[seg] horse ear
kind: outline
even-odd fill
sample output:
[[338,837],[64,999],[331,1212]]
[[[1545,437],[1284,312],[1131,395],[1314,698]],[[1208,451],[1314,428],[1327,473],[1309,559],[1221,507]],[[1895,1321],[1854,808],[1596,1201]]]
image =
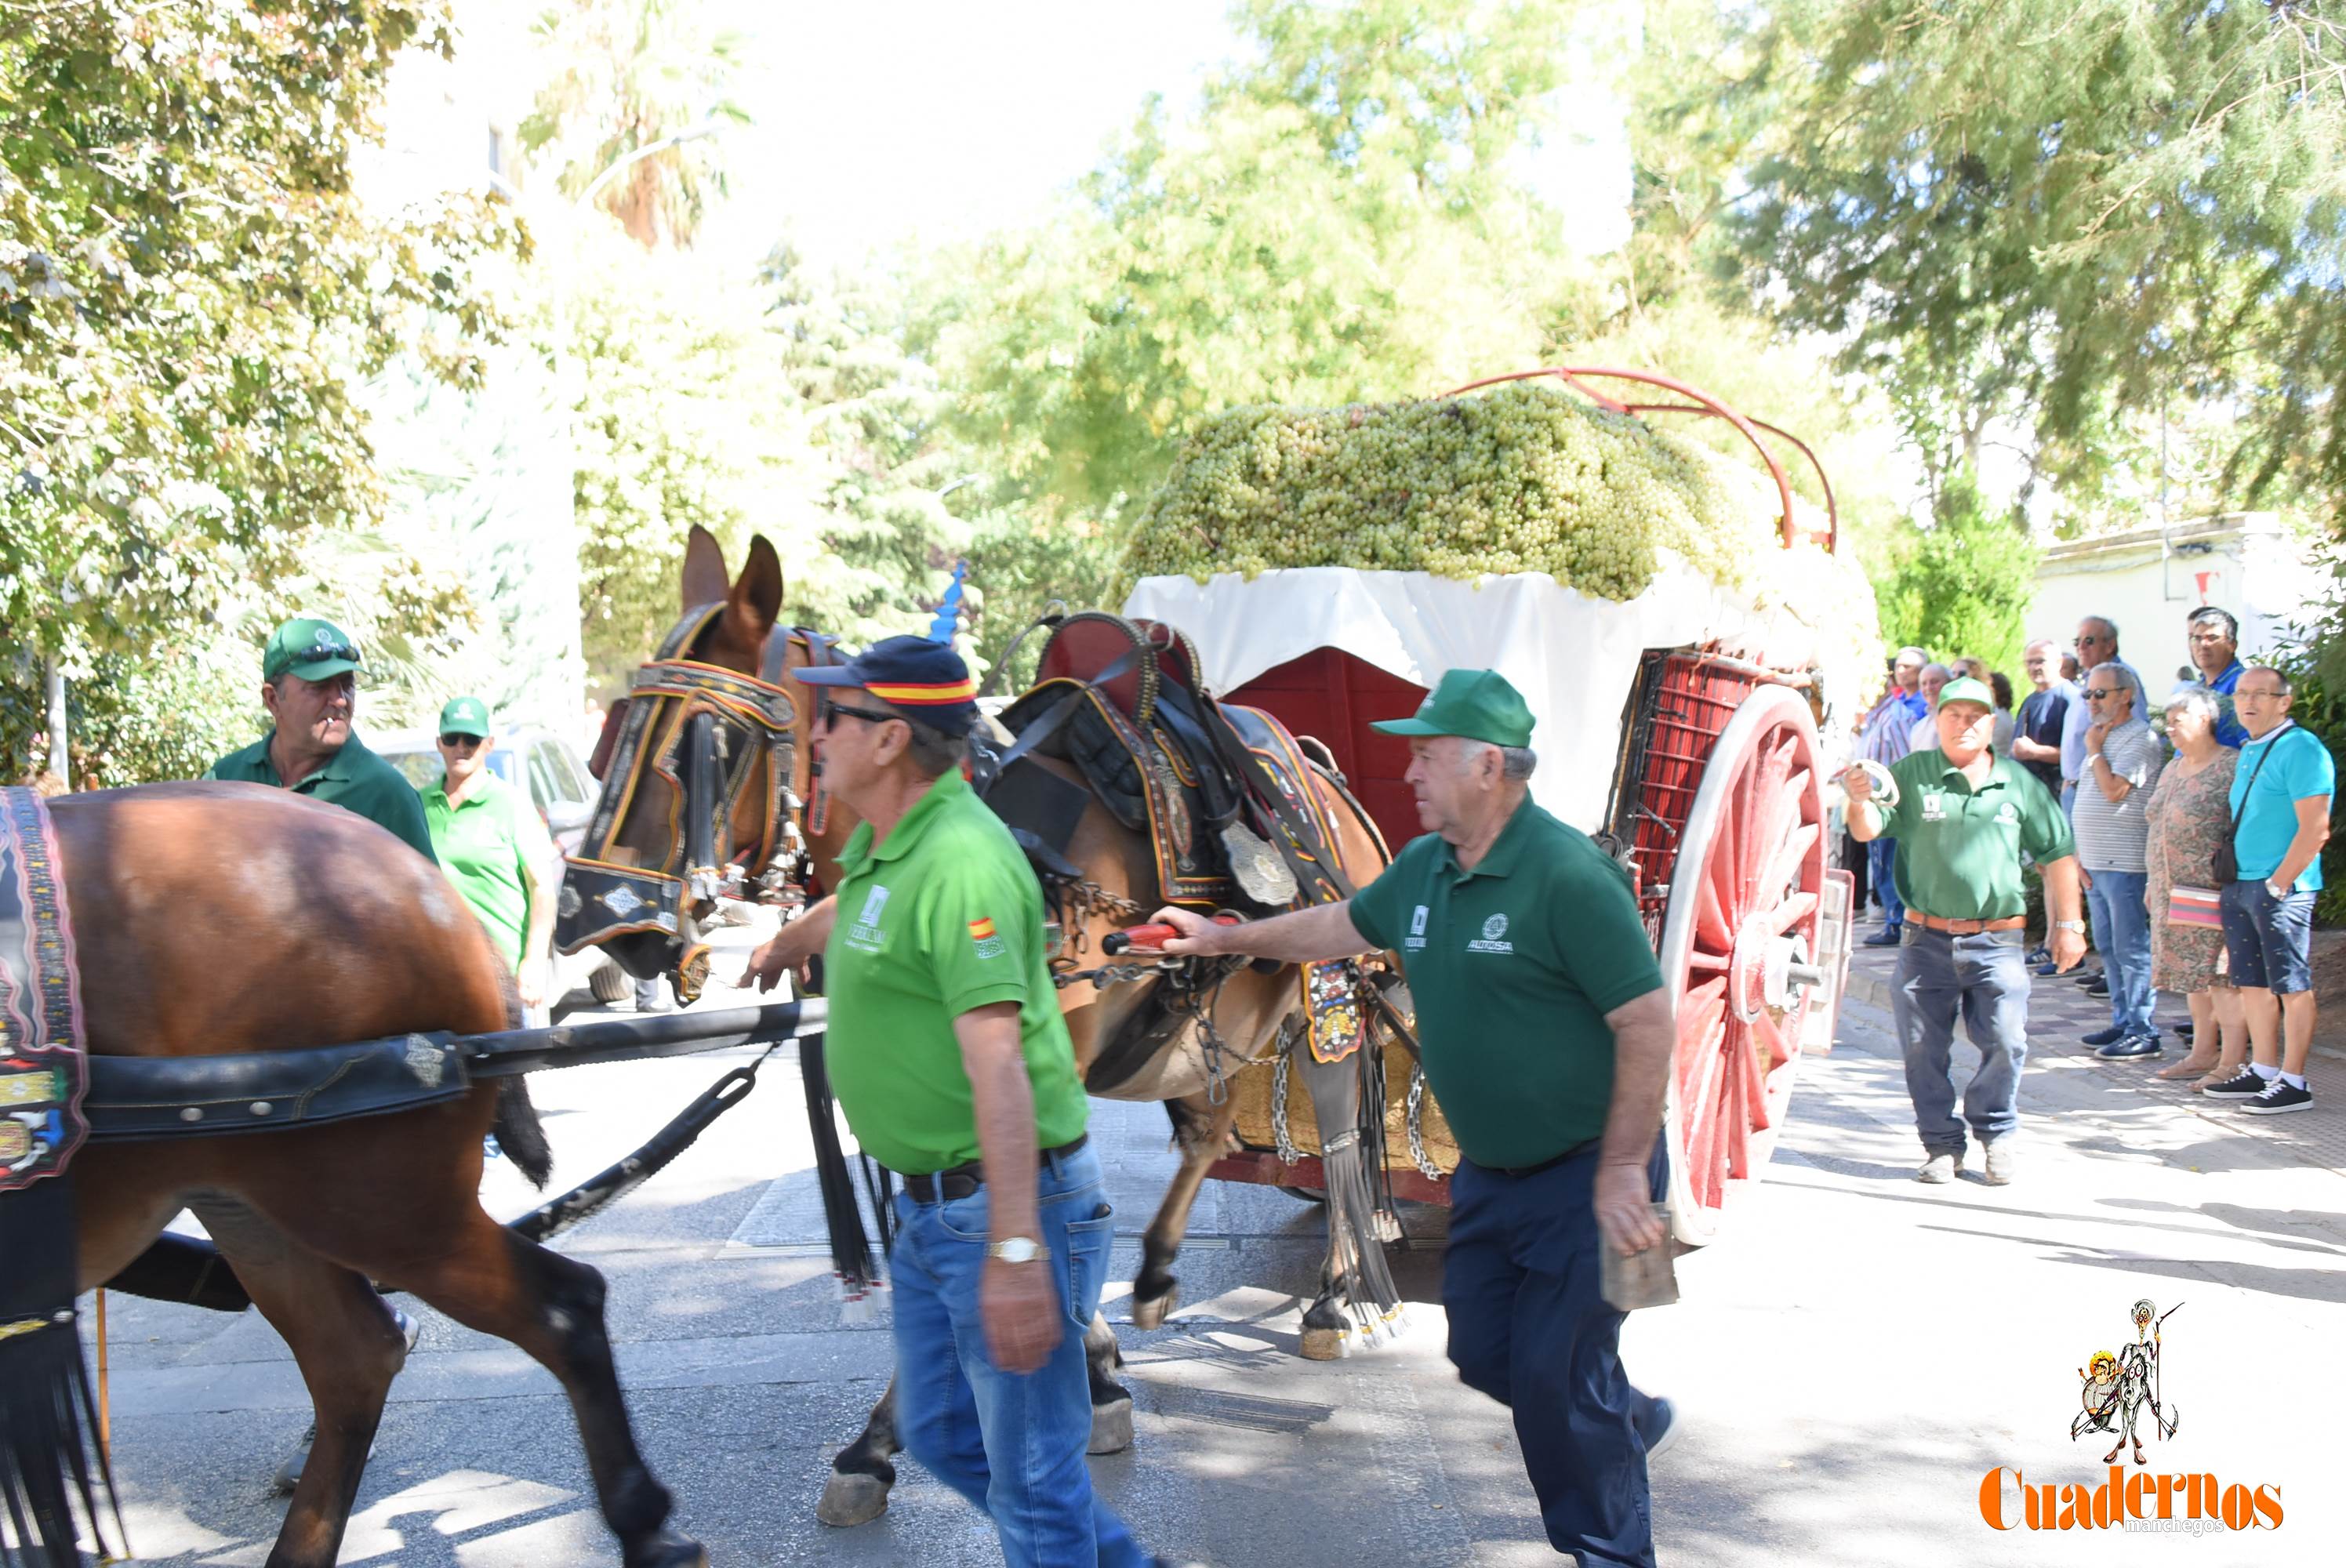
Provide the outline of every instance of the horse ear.
[[729,575],[724,562],[721,547],[712,535],[697,524],[690,531],[681,571],[681,606],[686,611],[699,606],[725,601],[729,596]]
[[770,630],[780,615],[784,591],[783,576],[776,550],[761,534],[753,537],[740,577],[733,583],[729,597],[729,612],[746,618],[750,632],[760,640]]

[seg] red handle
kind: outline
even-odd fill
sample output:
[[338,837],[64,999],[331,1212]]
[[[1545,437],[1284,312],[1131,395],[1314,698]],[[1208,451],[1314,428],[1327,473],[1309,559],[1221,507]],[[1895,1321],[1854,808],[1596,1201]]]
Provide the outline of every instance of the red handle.
[[[1146,923],[1110,933],[1102,940],[1102,952],[1110,956],[1117,956],[1132,951],[1156,951],[1161,949],[1163,942],[1181,936],[1179,929],[1168,923]],[[1234,925],[1241,922],[1237,915],[1223,914],[1213,917],[1215,924]]]

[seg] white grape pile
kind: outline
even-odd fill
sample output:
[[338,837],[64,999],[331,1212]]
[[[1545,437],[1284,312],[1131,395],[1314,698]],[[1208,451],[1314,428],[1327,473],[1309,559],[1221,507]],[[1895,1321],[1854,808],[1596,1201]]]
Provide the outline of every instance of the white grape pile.
[[1646,590],[1668,549],[1722,584],[1742,585],[1751,561],[1777,551],[1773,486],[1762,503],[1711,456],[1632,417],[1607,412],[1561,389],[1522,382],[1474,396],[1316,410],[1253,405],[1214,417],[1191,438],[1142,517],[1125,562],[1133,575],[1239,573],[1250,578],[1269,568],[1329,565],[1427,573],[1470,581],[1484,574],[1543,572],[1588,596],[1627,601]]

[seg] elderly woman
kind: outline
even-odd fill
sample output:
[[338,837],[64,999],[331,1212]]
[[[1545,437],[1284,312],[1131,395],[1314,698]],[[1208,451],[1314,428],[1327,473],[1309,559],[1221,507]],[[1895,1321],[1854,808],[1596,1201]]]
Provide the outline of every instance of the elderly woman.
[[[2189,1058],[2159,1072],[2161,1079],[2190,1078],[2195,1092],[2238,1072],[2247,1054],[2248,1041],[2238,993],[2223,973],[2224,945],[2219,915],[2202,910],[2188,890],[2217,891],[2213,855],[2230,831],[2229,793],[2238,754],[2216,738],[2224,710],[2218,696],[2203,684],[2180,687],[2169,697],[2165,718],[2176,757],[2162,771],[2147,806],[2147,902],[2151,918],[2153,985],[2186,995],[2194,1023]],[[2175,896],[2178,887],[2187,892],[2179,904]]]

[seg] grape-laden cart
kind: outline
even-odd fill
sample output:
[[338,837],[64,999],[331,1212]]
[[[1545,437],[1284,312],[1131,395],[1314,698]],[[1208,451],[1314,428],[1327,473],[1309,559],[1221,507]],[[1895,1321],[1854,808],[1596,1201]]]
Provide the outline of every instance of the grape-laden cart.
[[[1680,383],[1645,373],[1574,368],[1478,382],[1446,400],[1533,399],[1524,408],[1463,412],[1463,433],[1415,403],[1266,420],[1185,454],[1185,463],[1214,464],[1204,502],[1158,502],[1150,526],[1189,530],[1205,542],[1188,573],[1141,575],[1123,609],[1188,633],[1216,693],[1273,712],[1300,736],[1316,737],[1394,850],[1421,831],[1406,784],[1407,744],[1369,726],[1411,713],[1446,668],[1494,667],[1521,689],[1535,714],[1533,798],[1613,852],[1631,876],[1678,1022],[1667,1115],[1674,1233],[1690,1246],[1712,1240],[1726,1211],[1763,1173],[1804,1053],[1829,1051],[1850,957],[1852,878],[1832,866],[1828,782],[1881,658],[1872,595],[1841,544],[1821,466],[1816,505],[1797,494],[1770,438],[1813,465],[1808,447]],[[1515,460],[1526,416],[1558,422],[1576,447],[1575,419],[1591,419],[1604,450],[1547,458],[1545,487],[1516,485],[1494,500],[1425,494],[1423,470],[1406,494],[1365,497],[1358,525],[1362,564],[1284,565],[1289,515],[1326,511],[1325,488],[1351,473],[1392,481],[1392,466],[1341,453],[1351,433],[1405,416],[1392,440],[1480,473]],[[1389,569],[1406,527],[1443,527],[1495,541],[1496,565],[1517,569],[1591,516],[1623,533],[1622,511],[1587,505],[1587,486],[1619,481],[1652,497],[1656,463],[1668,486],[1699,488],[1701,503],[1627,569],[1618,543],[1545,558],[1599,562],[1597,591],[1561,584],[1556,572],[1507,569],[1468,575],[1476,540],[1452,536],[1432,551],[1437,570]],[[1319,1186],[1316,1134],[1267,1065],[1239,1074],[1241,1151],[1212,1174],[1306,1190]],[[1389,1166],[1396,1196],[1442,1202],[1457,1157],[1412,1064],[1388,1046]],[[1660,411],[1715,417],[1748,438],[1758,465],[1631,425]],[[1683,549],[1685,528],[1749,524],[1739,544],[1698,565]],[[1236,554],[1249,571],[1211,571]],[[1330,553],[1326,536],[1291,549]],[[1258,525],[1249,507],[1280,514]]]

